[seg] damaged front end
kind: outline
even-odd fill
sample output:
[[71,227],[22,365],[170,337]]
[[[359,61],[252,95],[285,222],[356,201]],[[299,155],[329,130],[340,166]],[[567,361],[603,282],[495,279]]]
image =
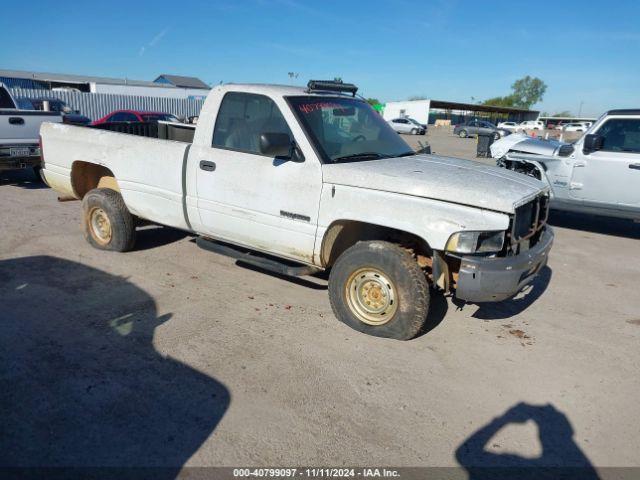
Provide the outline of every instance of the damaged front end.
[[463,253],[448,249],[435,255],[433,263],[433,283],[447,292],[454,292],[458,299],[476,303],[501,301],[514,296],[530,283],[546,264],[549,251],[552,245],[554,236],[552,229],[547,225],[549,210],[549,196],[545,193],[517,207],[511,216],[508,230],[502,233],[504,240],[499,251],[490,253],[480,251],[482,246],[478,245],[475,252]]

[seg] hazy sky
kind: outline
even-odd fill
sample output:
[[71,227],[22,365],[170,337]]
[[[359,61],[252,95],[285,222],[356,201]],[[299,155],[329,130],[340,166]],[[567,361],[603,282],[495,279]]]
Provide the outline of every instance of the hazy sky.
[[0,68],[119,77],[153,80],[160,72],[197,76],[209,83],[230,82],[290,83],[288,71],[300,74],[295,83],[304,84],[311,78],[331,78],[338,76],[359,86],[361,94],[385,101],[420,95],[435,99],[467,102],[507,94],[513,81],[527,74],[540,77],[549,85],[543,102],[535,107],[552,113],[566,109],[576,114],[583,101],[582,115],[595,115],[613,107],[640,107],[640,1],[537,1],[533,2],[452,0],[340,1],[269,0],[205,1],[134,1],[84,2],[31,0],[24,2],[3,2],[0,24]]

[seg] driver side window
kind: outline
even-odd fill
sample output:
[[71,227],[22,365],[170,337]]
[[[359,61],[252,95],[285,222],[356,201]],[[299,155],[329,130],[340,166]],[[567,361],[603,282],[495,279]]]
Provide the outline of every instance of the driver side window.
[[260,155],[259,139],[261,133],[287,133],[293,140],[293,136],[282,114],[276,104],[269,98],[263,95],[235,92],[228,92],[223,99],[217,117],[213,135],[212,146],[218,148],[233,150]]
[[597,133],[603,138],[603,144],[602,151],[640,153],[640,119],[612,119],[605,122]]

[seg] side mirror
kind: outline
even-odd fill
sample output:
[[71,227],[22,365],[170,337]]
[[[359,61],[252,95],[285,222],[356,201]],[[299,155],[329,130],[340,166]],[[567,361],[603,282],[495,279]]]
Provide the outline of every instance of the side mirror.
[[602,149],[603,147],[604,138],[602,136],[595,134],[588,134],[584,136],[583,149],[583,154],[588,154]]
[[261,153],[267,156],[285,158],[294,161],[304,161],[303,157],[295,152],[296,148],[294,143],[288,134],[284,133],[261,133],[259,140],[259,144]]

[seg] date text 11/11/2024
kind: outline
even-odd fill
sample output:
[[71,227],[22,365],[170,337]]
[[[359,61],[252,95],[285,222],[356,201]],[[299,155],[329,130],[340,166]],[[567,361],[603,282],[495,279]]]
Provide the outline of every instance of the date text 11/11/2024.
[[361,468],[357,469],[351,468],[241,468],[233,470],[233,478],[249,477],[262,478],[294,478],[296,477],[309,478],[397,478],[401,476],[397,470],[384,468]]

